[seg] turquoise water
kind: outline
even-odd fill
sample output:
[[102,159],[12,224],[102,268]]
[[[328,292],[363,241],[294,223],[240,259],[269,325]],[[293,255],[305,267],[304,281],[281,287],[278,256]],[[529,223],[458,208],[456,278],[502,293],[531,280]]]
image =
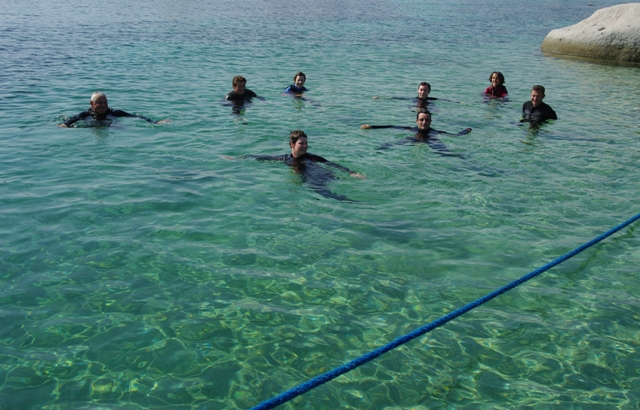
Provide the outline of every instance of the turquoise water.
[[[596,11],[580,1],[275,1],[219,2],[194,1],[22,2],[2,0],[0,18],[0,381],[0,409],[206,409],[247,408],[386,343],[521,276],[638,213],[640,141],[639,118],[640,72],[637,68],[610,67],[541,56],[539,45],[550,29],[576,23]],[[631,227],[555,269],[453,322],[303,396],[281,408],[426,409],[570,408],[636,409],[640,398],[640,287],[637,225]],[[361,180],[342,175],[328,187],[358,202],[341,202],[319,196],[284,165],[239,158],[244,155],[286,153],[288,132],[302,128],[309,136],[310,150],[368,176]],[[439,156],[426,145],[402,146],[377,153],[374,148],[409,135],[400,130],[360,130],[361,123],[411,125],[415,117],[407,102],[371,96],[414,96],[419,81],[430,81],[435,98],[433,128],[454,132],[470,126],[474,131],[463,137],[442,137],[444,144],[465,159]],[[54,125],[88,107],[90,93],[104,90],[112,107],[173,122],[160,126],[125,117],[109,128],[60,129]],[[536,131],[515,125],[532,84],[546,85],[548,101],[561,119]],[[236,115],[219,102],[237,73],[248,77],[248,87],[265,97]],[[505,73],[511,101],[485,103],[480,95],[494,69]],[[306,72],[311,103],[280,96],[298,70]]]

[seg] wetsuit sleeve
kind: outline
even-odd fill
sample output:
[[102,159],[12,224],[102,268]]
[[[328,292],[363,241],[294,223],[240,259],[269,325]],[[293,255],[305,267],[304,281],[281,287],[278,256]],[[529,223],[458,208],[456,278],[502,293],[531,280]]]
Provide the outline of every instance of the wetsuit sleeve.
[[406,127],[390,125],[371,125],[370,128],[372,129],[376,129],[391,128],[396,129],[411,130],[414,128],[412,127]]
[[348,168],[333,162],[329,161],[326,159],[320,156],[313,154],[306,154],[314,161],[324,163],[327,165],[347,173],[353,173],[353,171]]
[[550,119],[557,120],[557,116],[555,111],[549,106],[548,107],[549,112],[548,114],[548,118]]
[[413,143],[416,141],[415,138],[406,138],[406,139],[399,141],[390,142],[383,145],[375,149],[378,150],[386,150],[396,146],[405,145]]
[[285,161],[286,157],[286,155],[246,155],[248,156],[244,156],[241,158],[246,158],[255,159],[261,161]]
[[133,117],[142,119],[150,123],[156,123],[156,121],[141,115],[131,114],[127,112],[120,110],[112,110],[111,114],[116,117]]
[[83,111],[77,115],[70,118],[66,120],[63,124],[67,126],[68,127],[76,122],[80,120],[82,120],[90,116],[90,113],[87,111]]

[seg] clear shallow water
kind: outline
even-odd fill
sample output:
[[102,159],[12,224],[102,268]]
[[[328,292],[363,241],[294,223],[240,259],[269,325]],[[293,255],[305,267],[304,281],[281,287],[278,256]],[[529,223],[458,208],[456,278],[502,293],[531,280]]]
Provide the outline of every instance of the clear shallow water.
[[[388,342],[536,268],[637,213],[639,69],[601,66],[541,56],[538,46],[549,30],[580,21],[596,9],[579,2],[258,2],[113,2],[102,4],[2,1],[0,20],[0,163],[0,408],[246,408]],[[297,399],[289,408],[636,408],[640,392],[638,240],[634,226],[514,291],[440,329]],[[343,177],[329,184],[333,191],[359,201],[352,204],[321,198],[285,166],[240,159],[243,154],[285,153],[290,130],[303,128],[310,137],[310,150],[367,175],[365,180]],[[374,148],[408,134],[397,130],[359,130],[360,123],[411,125],[415,116],[405,102],[371,96],[412,96],[420,81],[431,81],[436,102],[433,127],[453,132],[472,126],[467,136],[442,140],[464,159],[437,156],[428,146],[404,146],[377,153]],[[124,118],[109,129],[59,129],[53,125],[85,108],[94,90],[106,91],[112,107],[172,121],[162,126]],[[560,120],[535,132],[514,125],[532,84],[541,83]],[[235,117],[219,102],[237,73],[249,78],[248,87],[267,98]],[[485,104],[479,94],[496,68],[505,74],[511,102]],[[297,70],[307,72],[309,95],[319,106],[279,95]]]

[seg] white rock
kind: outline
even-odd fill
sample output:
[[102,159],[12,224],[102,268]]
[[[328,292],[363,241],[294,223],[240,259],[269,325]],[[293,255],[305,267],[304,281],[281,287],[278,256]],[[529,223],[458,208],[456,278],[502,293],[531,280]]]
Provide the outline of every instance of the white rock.
[[591,16],[575,25],[553,30],[547,35],[541,46],[542,52],[562,55],[573,56],[614,63],[640,63],[640,3],[627,3],[598,10]]

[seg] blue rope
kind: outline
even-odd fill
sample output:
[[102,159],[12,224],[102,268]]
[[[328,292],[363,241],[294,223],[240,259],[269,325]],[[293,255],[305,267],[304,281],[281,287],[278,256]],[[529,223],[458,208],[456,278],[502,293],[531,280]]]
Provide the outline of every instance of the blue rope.
[[251,410],[262,410],[271,409],[283,404],[304,393],[368,362],[397,347],[410,341],[452,320],[477,307],[508,291],[565,261],[636,221],[640,218],[640,213],[630,219],[577,248],[499,289],[460,308],[381,347],[349,362],[341,366],[316,377],[308,382],[299,385],[269,400],[262,402]]

